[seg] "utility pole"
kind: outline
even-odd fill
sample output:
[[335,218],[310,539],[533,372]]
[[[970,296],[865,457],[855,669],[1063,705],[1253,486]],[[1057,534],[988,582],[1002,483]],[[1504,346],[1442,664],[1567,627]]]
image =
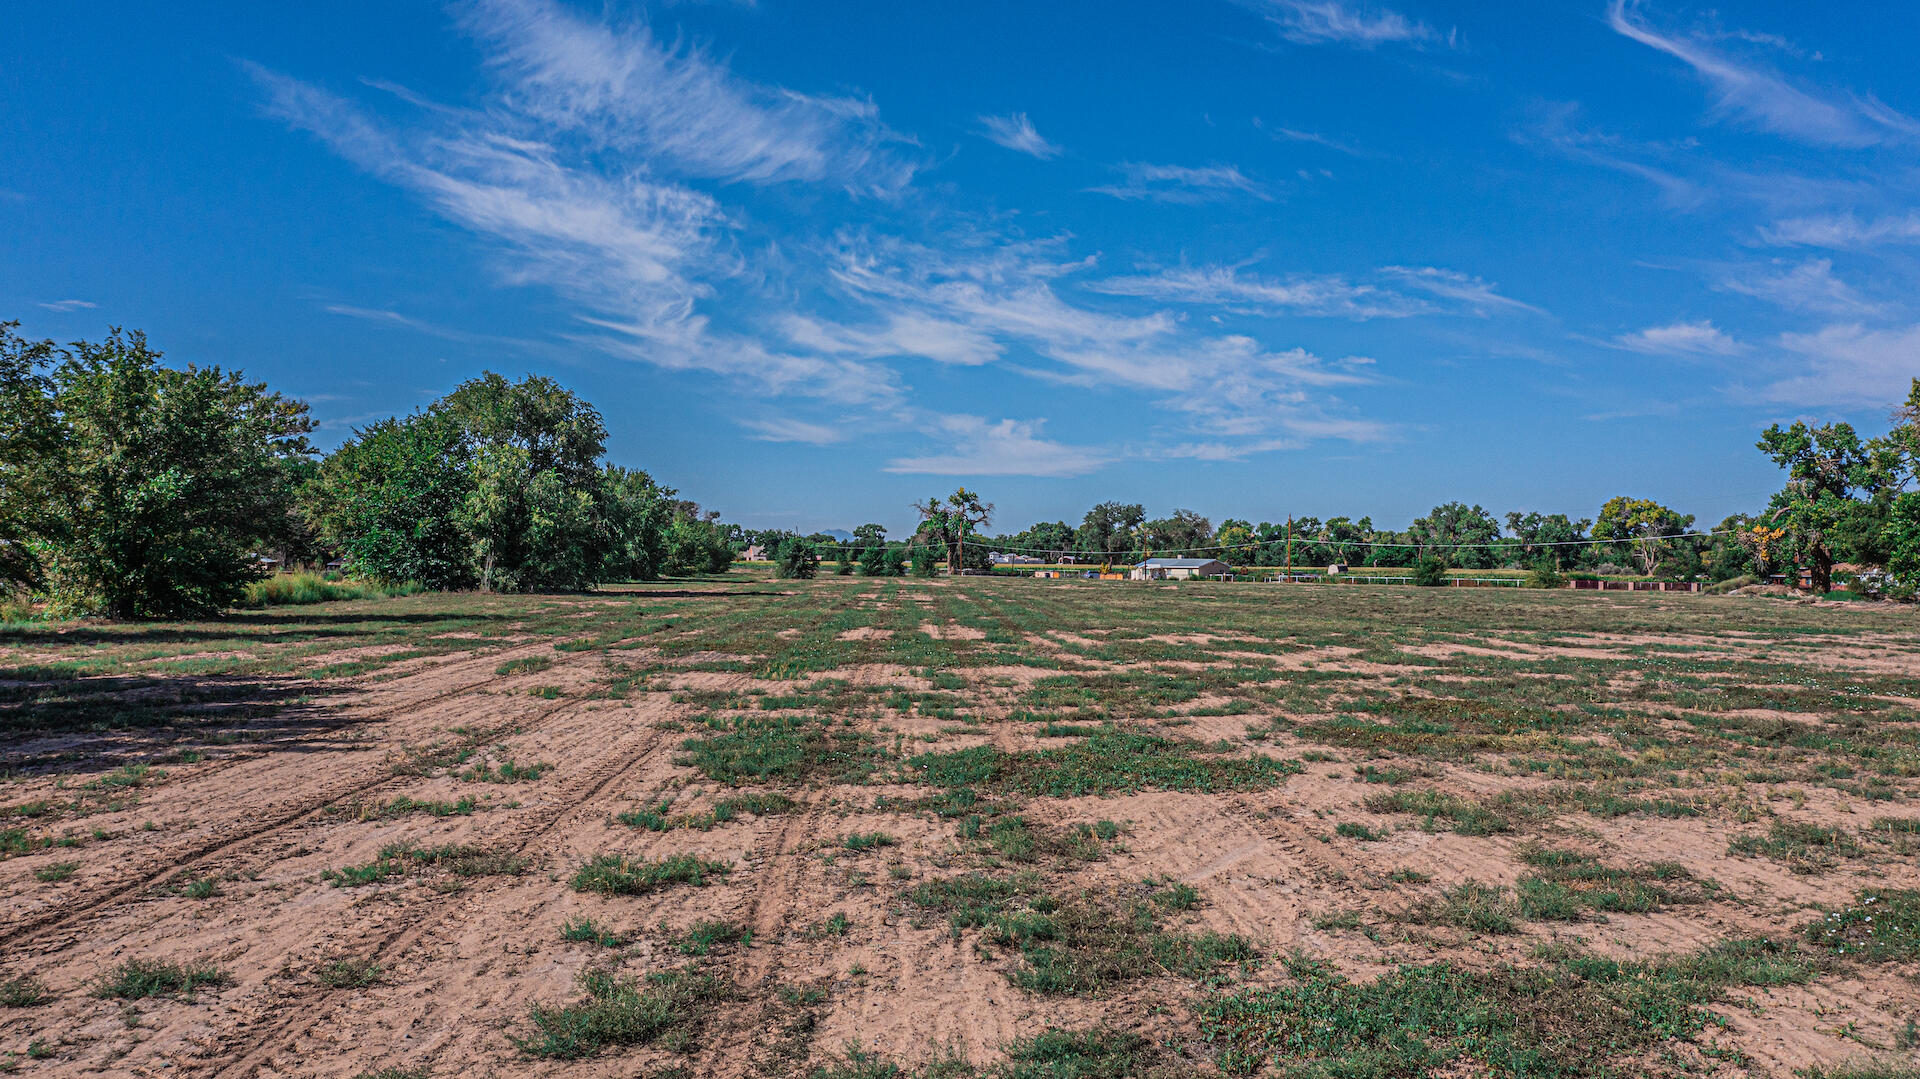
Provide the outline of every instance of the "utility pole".
[[1287,525],[1285,556],[1285,568],[1284,581],[1291,582],[1292,541],[1293,525],[1291,514],[1289,514]]

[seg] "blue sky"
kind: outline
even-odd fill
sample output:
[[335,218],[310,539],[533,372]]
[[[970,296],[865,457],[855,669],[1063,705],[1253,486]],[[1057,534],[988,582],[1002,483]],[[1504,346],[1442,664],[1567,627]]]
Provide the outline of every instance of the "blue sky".
[[1920,6],[1876,4],[1270,0],[1061,4],[599,3],[482,0],[451,5],[20,5],[0,51],[0,314],[61,340],[139,326],[174,360],[237,366],[311,402],[329,446],[369,420],[414,409],[484,369],[555,376],[606,413],[611,454],[748,525],[803,529],[911,523],[910,501],[966,483],[996,503],[1008,531],[1110,498],[1252,519],[1367,514],[1394,528],[1443,499],[1588,516],[1612,494],[1655,497],[1710,523],[1764,503],[1779,475],[1751,446],[1767,422],[1843,418],[1875,431],[1920,364]]

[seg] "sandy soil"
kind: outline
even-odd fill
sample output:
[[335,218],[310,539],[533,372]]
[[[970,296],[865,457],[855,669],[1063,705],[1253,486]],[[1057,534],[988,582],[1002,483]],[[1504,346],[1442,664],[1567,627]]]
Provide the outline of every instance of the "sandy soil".
[[[312,734],[165,765],[165,779],[122,808],[87,815],[83,829],[111,837],[74,850],[41,850],[0,861],[4,977],[35,976],[53,991],[51,1004],[1,1012],[0,1050],[23,1053],[21,1075],[348,1077],[396,1066],[440,1075],[645,1076],[678,1063],[705,1077],[803,1074],[852,1040],[911,1063],[949,1045],[990,1061],[1007,1040],[1049,1027],[1110,1023],[1173,1038],[1190,1035],[1170,1013],[1195,987],[1161,979],[1095,999],[1032,996],[1009,983],[1007,960],[902,907],[899,886],[964,869],[949,819],[876,809],[876,798],[919,798],[917,786],[829,784],[786,788],[798,811],[654,833],[620,824],[615,815],[673,798],[675,812],[702,809],[727,792],[688,767],[679,750],[690,724],[713,707],[686,694],[806,691],[806,685],[678,666],[756,659],[720,649],[679,656],[644,693],[596,696],[622,663],[650,662],[645,650],[563,652],[538,639],[430,658],[313,703],[330,721]],[[1276,789],[1233,793],[1159,792],[1030,801],[1021,812],[1046,828],[1105,818],[1125,825],[1123,848],[1059,876],[1072,889],[1118,888],[1150,877],[1186,881],[1204,894],[1187,927],[1244,935],[1269,956],[1301,951],[1365,978],[1396,962],[1523,960],[1540,943],[1577,938],[1604,954],[1644,958],[1740,935],[1791,936],[1818,904],[1839,902],[1864,885],[1920,887],[1912,860],[1865,860],[1816,875],[1727,851],[1730,838],[1761,827],[1728,819],[1566,816],[1551,825],[1567,840],[1621,862],[1675,861],[1719,886],[1712,902],[1574,924],[1535,924],[1495,941],[1405,930],[1392,916],[1415,901],[1467,880],[1511,886],[1523,871],[1518,836],[1463,836],[1364,808],[1384,788],[1358,780],[1355,767],[1381,760],[1273,734],[1255,744],[1247,732],[1281,715],[1195,715],[1160,731],[1314,760]],[[651,1045],[569,1062],[531,1060],[513,1046],[533,1005],[576,997],[576,978],[602,955],[560,938],[561,924],[581,915],[633,935],[621,961],[630,970],[668,970],[686,961],[668,943],[693,923],[720,919],[752,929],[752,945],[723,951],[708,964],[739,992],[685,1056]],[[1920,1008],[1911,964],[1858,967],[1808,985],[1752,992],[1754,1008],[1725,1008],[1729,1041],[1776,1075],[1890,1046]],[[967,667],[966,716],[986,732],[946,733],[952,721],[883,709],[858,716],[860,728],[959,748],[988,744],[1015,751],[1058,744],[1004,719],[1016,695],[1055,668]],[[627,898],[575,892],[564,881],[579,864],[604,851],[647,858],[686,853],[731,864],[724,881]],[[322,873],[375,860],[384,846],[467,844],[525,859],[526,873],[463,880],[423,871],[365,888],[332,887]],[[1630,646],[1670,644],[1759,657],[1775,646],[1731,633],[1672,640],[1634,635],[1540,647],[1501,639],[1407,647],[1409,655],[1461,663],[1619,655]],[[89,994],[102,971],[130,958],[214,961],[237,980],[194,999],[115,1003]],[[1274,655],[1241,650],[1244,634],[1155,636],[1165,643],[1226,647],[1211,662],[1348,674],[1381,686],[1420,667],[1360,661],[1357,647],[1303,647]],[[1419,786],[1481,800],[1546,792],[1559,780],[1501,773],[1471,762],[1418,761]],[[1832,790],[1749,789],[1742,795],[1796,823],[1858,827],[1874,810]],[[469,746],[463,766],[548,763],[538,780],[502,785],[404,769],[425,746]],[[818,988],[826,994],[796,1052],[771,1063],[777,1035],[795,1016],[778,987]],[[932,684],[909,666],[865,663],[819,676],[924,694]],[[1917,674],[1911,652],[1849,640],[1835,661],[1860,670]],[[4,789],[8,806],[51,797],[108,769],[19,776]],[[479,798],[470,816],[384,815],[369,810],[399,797],[446,801]],[[342,958],[378,964],[381,976],[365,989],[327,988],[319,972]],[[1315,929],[1319,915],[1356,910],[1378,934]],[[917,629],[937,641],[978,642],[979,628],[926,620]],[[852,854],[841,836],[888,831],[897,846]],[[68,880],[42,884],[34,873],[71,856],[82,867]],[[1374,843],[1332,837],[1336,820],[1383,831]],[[1107,648],[1078,626],[1047,635],[1076,648]],[[893,631],[868,626],[838,634],[839,641],[887,643]],[[501,663],[535,656],[551,661],[536,672],[499,676]],[[1404,869],[1431,879],[1408,891],[1387,889],[1387,875]],[[837,912],[852,926],[843,938],[806,932]],[[214,877],[218,894],[186,899],[180,884]],[[24,1060],[29,1040],[52,1047],[50,1060]],[[1182,708],[1206,711],[1228,700],[1204,695]],[[19,651],[9,664],[59,655]]]

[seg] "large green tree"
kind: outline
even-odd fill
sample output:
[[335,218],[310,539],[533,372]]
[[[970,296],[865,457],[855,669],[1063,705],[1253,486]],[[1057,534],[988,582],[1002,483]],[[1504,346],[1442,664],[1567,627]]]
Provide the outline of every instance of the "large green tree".
[[616,576],[646,578],[668,570],[667,543],[676,503],[646,475],[601,467],[605,428],[594,407],[553,381],[533,375],[517,383],[491,372],[467,382],[414,418],[385,421],[360,432],[324,463],[309,495],[313,514],[327,539],[345,552],[358,570],[383,579],[412,580],[437,588],[477,586],[488,591],[580,590]]
[[1140,527],[1144,545],[1157,553],[1164,553],[1170,556],[1209,545],[1213,537],[1213,529],[1210,520],[1191,510],[1177,508],[1170,517],[1149,521]]
[[481,590],[517,591],[587,588],[598,581],[611,546],[601,511],[599,462],[606,432],[598,411],[552,379],[531,375],[517,384],[490,371],[459,386],[437,408],[459,427],[465,439],[472,485],[459,511],[461,523],[472,544]]
[[1540,558],[1547,558],[1556,569],[1587,539],[1586,532],[1593,523],[1587,519],[1574,520],[1563,514],[1511,511],[1506,518],[1508,535],[1517,541],[1521,560],[1530,565]]
[[673,517],[671,500],[675,492],[659,485],[644,471],[607,464],[602,471],[603,510],[607,522],[609,547],[604,569],[607,580],[655,580],[663,574],[669,561],[667,534]]
[[59,439],[52,397],[52,382],[46,372],[58,354],[52,341],[30,341],[17,334],[18,321],[0,323],[0,599],[8,592],[28,590],[41,584],[41,554],[38,544],[49,522],[50,497],[46,486],[59,478],[52,470],[40,466],[54,455]]
[[1832,568],[1843,538],[1856,536],[1861,515],[1885,514],[1899,487],[1901,459],[1896,443],[1886,440],[1862,440],[1848,423],[1813,426],[1798,421],[1788,427],[1770,426],[1762,435],[1756,447],[1788,472],[1787,486],[1772,499],[1762,521],[1781,534],[1774,540],[1773,557],[1787,559],[1810,571],[1814,591],[1825,592],[1831,589]]
[[1109,563],[1136,546],[1135,531],[1145,519],[1143,505],[1109,501],[1095,505],[1086,514],[1077,532],[1077,538],[1081,550],[1102,556]]
[[1694,516],[1681,514],[1651,499],[1616,496],[1603,504],[1594,522],[1592,536],[1593,540],[1627,545],[1645,574],[1652,575],[1663,560],[1676,554],[1678,540],[1693,524]]
[[1409,529],[1409,536],[1414,546],[1453,565],[1471,568],[1485,568],[1493,564],[1494,560],[1490,545],[1500,537],[1499,524],[1481,505],[1470,506],[1456,501],[1437,506],[1426,515],[1413,521]]
[[961,486],[944,499],[931,497],[923,502],[913,504],[920,521],[916,541],[946,548],[950,573],[959,574],[964,558],[963,549],[969,538],[992,520],[993,504],[983,502],[978,494]]
[[305,405],[216,367],[165,368],[143,334],[115,329],[100,343],[76,342],[53,369],[46,385],[54,440],[25,467],[28,483],[46,503],[38,528],[46,588],[57,610],[125,618],[196,616],[214,613],[233,604],[263,571],[257,552],[289,511],[285,462],[312,454],[306,435],[312,429]]
[[354,572],[389,583],[412,582],[436,590],[468,588],[476,582],[470,543],[455,510],[464,505],[473,486],[459,425],[444,414],[431,410],[403,419],[385,419],[360,430],[324,460],[303,498],[307,513],[326,541],[341,551]]

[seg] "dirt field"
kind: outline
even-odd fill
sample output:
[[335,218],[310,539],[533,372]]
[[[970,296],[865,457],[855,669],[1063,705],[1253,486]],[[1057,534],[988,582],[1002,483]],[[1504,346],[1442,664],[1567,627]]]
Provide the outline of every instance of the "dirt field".
[[0,1065],[24,1075],[251,1076],[1131,1076],[1295,1071],[1310,1075],[1789,1075],[1802,1068],[1920,1062],[1920,616],[1904,608],[1677,595],[839,578],[808,582],[722,580],[575,597],[432,596],[273,610],[210,623],[0,630]]

